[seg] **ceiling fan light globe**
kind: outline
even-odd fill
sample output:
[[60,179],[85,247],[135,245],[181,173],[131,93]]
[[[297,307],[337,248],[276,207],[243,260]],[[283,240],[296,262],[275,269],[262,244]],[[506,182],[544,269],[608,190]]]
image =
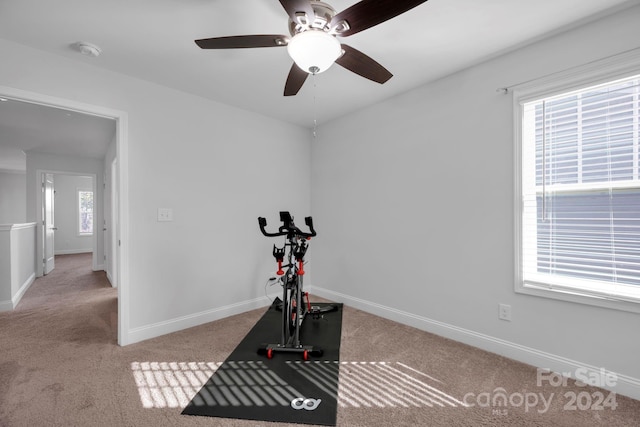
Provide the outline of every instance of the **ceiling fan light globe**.
[[323,31],[315,30],[309,30],[296,34],[289,42],[287,48],[289,54],[299,68],[308,73],[315,74],[325,71],[329,68],[342,53],[342,49],[339,41],[333,36]]

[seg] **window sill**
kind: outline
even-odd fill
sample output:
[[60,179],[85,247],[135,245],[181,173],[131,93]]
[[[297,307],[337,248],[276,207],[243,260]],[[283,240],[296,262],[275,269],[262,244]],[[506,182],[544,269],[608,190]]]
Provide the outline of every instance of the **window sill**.
[[516,293],[524,294],[570,302],[583,304],[605,308],[635,313],[640,313],[640,303],[617,299],[613,296],[609,297],[603,296],[598,296],[581,292],[577,289],[554,289],[526,283],[520,283],[516,285]]

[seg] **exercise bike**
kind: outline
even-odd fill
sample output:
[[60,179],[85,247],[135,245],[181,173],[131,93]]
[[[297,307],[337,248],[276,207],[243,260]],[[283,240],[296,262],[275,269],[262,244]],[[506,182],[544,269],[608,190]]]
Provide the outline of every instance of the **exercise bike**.
[[288,211],[282,211],[279,218],[282,223],[277,232],[271,233],[266,231],[267,222],[265,218],[259,216],[258,221],[262,234],[268,237],[286,236],[283,248],[279,248],[274,244],[273,255],[277,262],[277,280],[282,287],[282,300],[275,305],[281,310],[281,338],[279,343],[264,344],[258,349],[258,353],[265,354],[270,360],[276,352],[297,352],[302,354],[304,360],[308,360],[310,356],[322,356],[323,352],[321,348],[315,346],[302,344],[300,333],[305,316],[310,315],[317,319],[321,317],[323,313],[337,309],[335,305],[321,306],[311,306],[308,293],[303,291],[304,259],[311,237],[317,236],[313,226],[312,217],[305,217],[305,222],[310,232],[304,232],[295,225],[292,217]]

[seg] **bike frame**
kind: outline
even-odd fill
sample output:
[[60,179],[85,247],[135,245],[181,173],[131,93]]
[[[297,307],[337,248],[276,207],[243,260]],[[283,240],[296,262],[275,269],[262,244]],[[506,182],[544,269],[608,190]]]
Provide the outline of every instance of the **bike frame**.
[[[273,254],[279,264],[277,273],[283,286],[281,336],[280,344],[268,344],[266,348],[268,357],[272,357],[273,351],[282,351],[303,352],[306,361],[310,352],[315,350],[313,346],[303,346],[300,340],[300,329],[309,310],[304,304],[303,298],[304,294],[303,289],[304,261],[304,256],[308,247],[307,240],[316,235],[311,217],[306,217],[305,222],[311,231],[304,232],[295,226],[292,216],[287,212],[280,212],[280,218],[283,224],[276,233],[270,233],[265,230],[266,224],[266,218],[258,218],[261,231],[266,237],[286,236],[284,247],[280,248],[274,245]],[[307,294],[307,305],[310,305]],[[287,263],[283,265],[286,256]]]

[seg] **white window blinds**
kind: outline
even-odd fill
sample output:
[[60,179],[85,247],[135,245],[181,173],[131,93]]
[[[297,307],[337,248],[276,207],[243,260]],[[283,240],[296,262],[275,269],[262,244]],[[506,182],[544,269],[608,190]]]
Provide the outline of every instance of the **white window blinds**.
[[627,79],[522,104],[522,250],[522,273],[525,284],[550,288],[571,289],[598,296],[640,301],[640,159],[639,155],[640,75]]

